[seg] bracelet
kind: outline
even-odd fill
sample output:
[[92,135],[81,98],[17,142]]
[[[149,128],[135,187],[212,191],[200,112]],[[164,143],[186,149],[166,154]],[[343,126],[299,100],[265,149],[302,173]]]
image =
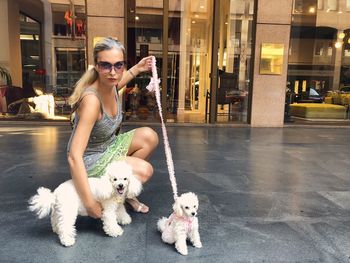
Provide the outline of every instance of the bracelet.
[[136,78],[135,74],[131,71],[131,69],[128,70],[128,71],[133,78]]

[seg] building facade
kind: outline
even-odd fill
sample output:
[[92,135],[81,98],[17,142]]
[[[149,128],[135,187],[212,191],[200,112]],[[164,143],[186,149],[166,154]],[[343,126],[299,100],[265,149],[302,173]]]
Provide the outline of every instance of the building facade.
[[[74,84],[89,65],[93,64],[92,53],[93,45],[100,37],[111,36],[123,42],[127,50],[127,60],[130,67],[146,55],[156,56],[161,82],[162,105],[168,122],[203,123],[237,123],[248,124],[254,127],[282,127],[286,121],[319,120],[337,120],[348,122],[350,94],[346,91],[350,83],[350,0],[190,0],[106,0],[102,2],[97,0],[0,0],[1,19],[0,32],[4,40],[0,45],[0,65],[8,69],[11,74],[14,86],[22,87],[28,94],[33,87],[40,86],[55,97],[55,115],[66,116],[69,112],[67,98],[74,88]],[[158,121],[157,109],[154,95],[145,89],[149,81],[149,74],[142,74],[130,83],[126,89],[124,106],[126,121]]]

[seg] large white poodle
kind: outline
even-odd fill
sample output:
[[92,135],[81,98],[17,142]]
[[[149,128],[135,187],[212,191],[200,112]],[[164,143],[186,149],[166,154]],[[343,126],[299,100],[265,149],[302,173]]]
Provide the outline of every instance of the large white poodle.
[[198,208],[198,199],[196,195],[192,192],[188,192],[183,194],[177,198],[173,206],[174,211],[168,218],[164,217],[158,220],[158,229],[162,234],[162,240],[166,243],[172,244],[175,243],[175,247],[179,253],[183,255],[187,255],[188,251],[186,241],[188,238],[191,241],[194,247],[201,248],[202,244],[200,238],[199,231],[198,218],[196,217]]
[[[133,174],[131,166],[124,161],[117,161],[112,163],[107,167],[105,175],[99,178],[90,178],[88,179],[92,193],[95,199],[100,202],[103,208],[102,214],[103,228],[106,234],[113,237],[119,236],[123,234],[123,230],[119,224],[125,225],[131,223],[131,218],[125,209],[124,203],[126,198],[132,198],[140,194],[142,187],[141,183]],[[51,213],[51,223],[53,232],[57,233],[63,246],[74,246],[76,233],[75,222],[78,215],[86,216],[87,212],[77,192],[72,180],[68,180],[60,185],[52,192],[48,188],[41,187],[37,190],[37,194],[32,197],[29,201],[29,209],[37,214],[38,218],[43,218]]]

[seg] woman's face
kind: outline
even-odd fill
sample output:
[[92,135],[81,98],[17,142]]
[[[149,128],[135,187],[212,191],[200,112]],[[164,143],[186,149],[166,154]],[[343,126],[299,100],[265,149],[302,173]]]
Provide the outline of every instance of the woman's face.
[[98,73],[100,83],[105,86],[116,86],[121,79],[123,74],[123,72],[126,66],[126,61],[125,63],[123,53],[121,50],[113,48],[113,49],[102,51],[98,53],[96,69]]

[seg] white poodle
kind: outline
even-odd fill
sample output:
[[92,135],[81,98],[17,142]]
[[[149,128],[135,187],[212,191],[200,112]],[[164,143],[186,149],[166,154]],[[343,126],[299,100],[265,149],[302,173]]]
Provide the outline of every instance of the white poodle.
[[164,217],[158,220],[158,229],[162,234],[162,240],[166,243],[172,244],[175,243],[175,247],[179,253],[183,255],[187,255],[188,251],[186,241],[188,238],[191,241],[194,247],[201,248],[202,246],[198,229],[199,229],[197,214],[198,206],[198,199],[196,195],[192,192],[188,192],[183,194],[177,198],[173,206],[174,211],[168,218]]
[[[132,198],[138,195],[142,189],[142,185],[138,179],[133,175],[131,166],[124,161],[117,161],[112,163],[107,167],[105,175],[99,178],[88,178],[92,193],[95,199],[100,202],[103,208],[102,214],[103,228],[106,234],[113,237],[119,236],[123,234],[123,230],[117,223],[124,225],[131,223],[131,218],[125,209],[124,202],[126,198]],[[60,185],[52,192],[48,188],[41,187],[37,190],[37,194],[32,197],[29,201],[29,209],[37,214],[38,218],[43,218],[51,213],[51,223],[53,232],[57,233],[63,246],[74,246],[76,233],[75,224],[77,215],[87,216],[87,212],[77,192],[72,180],[68,180]]]

